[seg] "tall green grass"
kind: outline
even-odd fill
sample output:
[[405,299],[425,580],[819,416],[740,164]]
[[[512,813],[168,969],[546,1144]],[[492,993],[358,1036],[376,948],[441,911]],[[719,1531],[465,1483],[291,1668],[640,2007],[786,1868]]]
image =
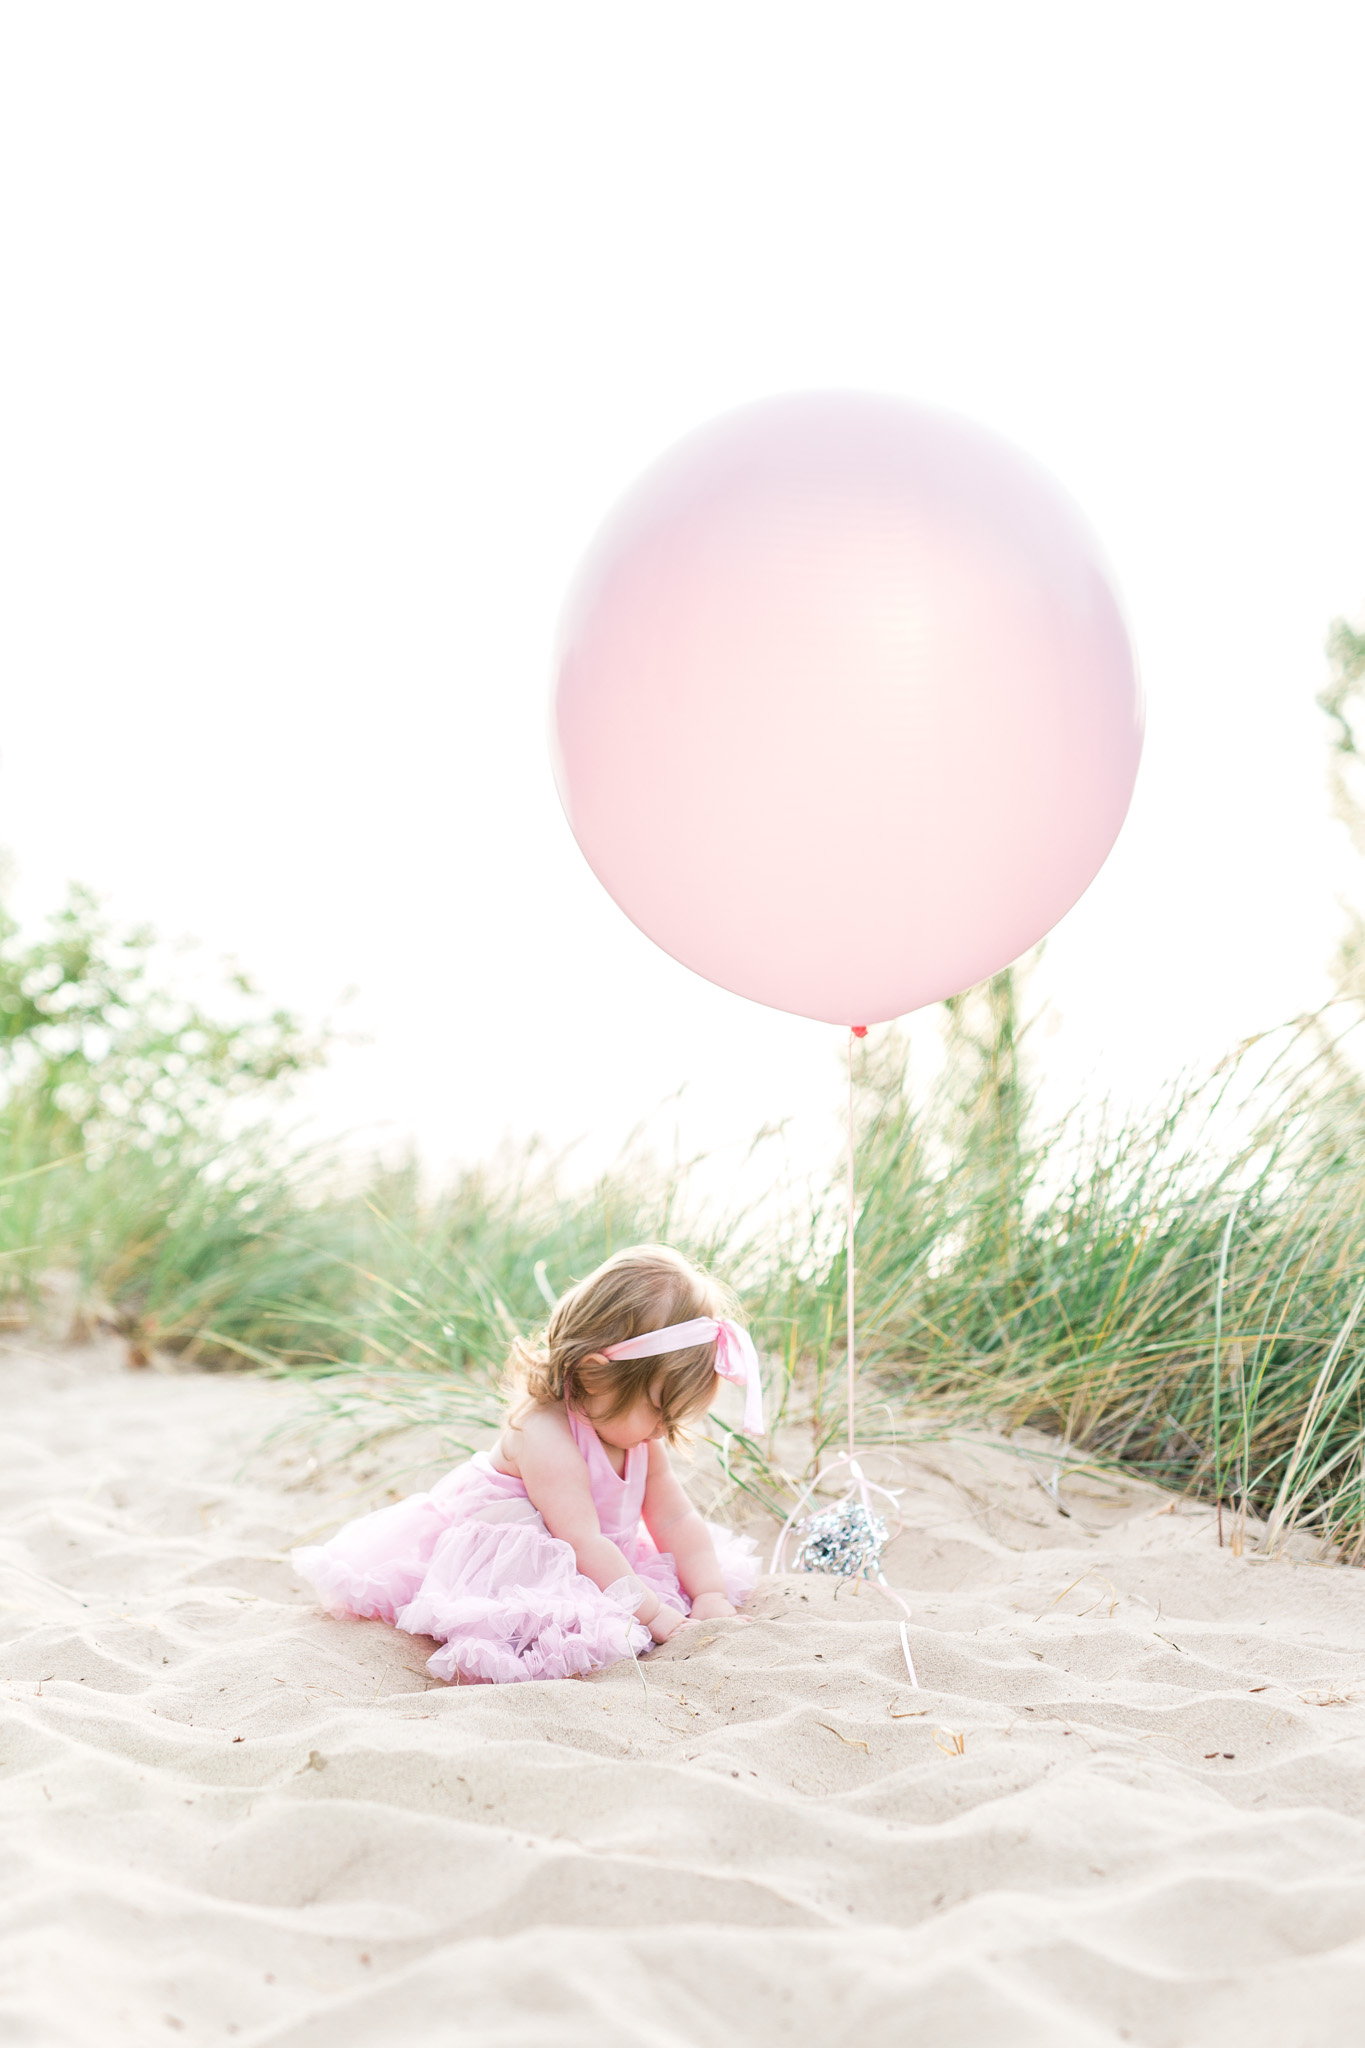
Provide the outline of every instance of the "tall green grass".
[[[895,1031],[868,1039],[856,1064],[861,1439],[888,1438],[925,1413],[1044,1425],[1076,1452],[1107,1458],[1220,1503],[1234,1545],[1254,1516],[1272,1549],[1290,1528],[1311,1529],[1355,1555],[1365,1548],[1365,1098],[1336,1009],[1246,1048],[1212,1077],[1179,1088],[1150,1116],[1117,1120],[1080,1110],[1041,1130],[1026,1082],[1015,980],[1006,974],[948,1008],[944,1070],[917,1088]],[[586,1189],[536,1147],[424,1197],[416,1168],[362,1174],[320,1154],[290,1153],[265,1124],[229,1136],[184,1124],[142,1141],[52,1118],[40,1099],[13,1097],[0,1121],[0,1264],[8,1322],[57,1293],[76,1331],[101,1321],[124,1334],[133,1362],[169,1350],[211,1366],[246,1365],[308,1374],[326,1410],[361,1433],[401,1422],[491,1420],[509,1343],[544,1324],[546,1288],[557,1293],[622,1243],[665,1238],[738,1284],[768,1364],[775,1422],[803,1427],[811,1461],[844,1432],[842,1192],[838,1182],[770,1199],[758,1223],[695,1198],[688,1171],[659,1171],[639,1149]],[[772,1503],[785,1483],[764,1443],[724,1430],[719,1440],[735,1481]]]
[[[1365,1101],[1334,1010],[1248,1047],[1202,1083],[1179,1087],[1154,1114],[1113,1123],[1078,1111],[1048,1131],[1034,1131],[1018,1079],[1008,989],[982,992],[1000,1026],[986,1056],[975,1041],[977,1092],[947,1096],[948,1125],[914,1112],[897,1087],[883,1085],[869,1104],[863,1140],[867,1193],[859,1228],[865,1345],[883,1383],[1005,1423],[1041,1423],[1078,1449],[1120,1460],[1163,1483],[1192,1490],[1228,1509],[1228,1538],[1240,1547],[1249,1516],[1268,1520],[1271,1548],[1295,1525],[1357,1547],[1365,1530],[1365,1352],[1359,1338],[1365,1286]],[[1017,1071],[1001,1091],[1000,1062]]]

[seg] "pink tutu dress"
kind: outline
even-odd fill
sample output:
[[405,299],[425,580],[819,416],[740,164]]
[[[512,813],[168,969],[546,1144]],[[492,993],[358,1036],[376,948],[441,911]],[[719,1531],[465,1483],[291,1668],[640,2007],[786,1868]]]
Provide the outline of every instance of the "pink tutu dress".
[[[324,1545],[294,1549],[290,1560],[333,1614],[380,1619],[443,1644],[426,1665],[436,1678],[508,1682],[578,1676],[653,1647],[652,1636],[632,1615],[648,1586],[667,1604],[689,1612],[671,1554],[659,1552],[640,1520],[648,1465],[648,1445],[631,1448],[619,1476],[592,1426],[569,1409],[569,1426],[586,1463],[602,1533],[621,1549],[633,1574],[603,1590],[579,1571],[572,1546],[550,1534],[519,1478],[499,1472],[485,1452],[452,1471],[428,1491],[353,1521]],[[731,1603],[738,1605],[752,1590],[760,1569],[754,1541],[709,1524]]]

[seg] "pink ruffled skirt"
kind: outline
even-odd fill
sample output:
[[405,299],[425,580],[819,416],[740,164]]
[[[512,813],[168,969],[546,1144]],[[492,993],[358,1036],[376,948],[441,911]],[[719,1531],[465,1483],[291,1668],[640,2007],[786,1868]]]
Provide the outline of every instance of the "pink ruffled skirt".
[[[632,1616],[641,1594],[627,1583],[604,1590],[579,1572],[572,1546],[551,1536],[518,1482],[499,1472],[482,1452],[425,1492],[348,1523],[326,1544],[292,1551],[293,1568],[316,1589],[327,1609],[336,1615],[379,1619],[442,1642],[426,1667],[438,1678],[457,1682],[461,1677],[502,1683],[578,1676],[654,1647],[649,1631]],[[635,1573],[669,1605],[690,1611],[670,1554],[657,1551],[642,1525],[632,1538],[615,1537]],[[737,1605],[754,1589],[760,1566],[753,1540],[709,1524],[731,1602]]]

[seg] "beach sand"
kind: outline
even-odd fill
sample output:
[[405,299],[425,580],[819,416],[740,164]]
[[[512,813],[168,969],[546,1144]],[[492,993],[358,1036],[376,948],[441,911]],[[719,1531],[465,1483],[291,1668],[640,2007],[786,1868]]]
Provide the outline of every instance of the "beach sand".
[[1192,2044],[1235,2030],[1291,2048],[1360,2039],[1365,2023],[1365,1573],[1220,1551],[1208,1511],[1090,1474],[1064,1478],[1054,1503],[1024,1460],[985,1437],[929,1443],[874,1464],[904,1487],[905,1532],[887,1549],[888,1574],[910,1602],[920,1691],[909,1687],[891,1603],[814,1577],[761,1581],[749,1619],[695,1625],[655,1656],[578,1683],[448,1688],[425,1677],[427,1645],[380,1625],[324,1618],[287,1565],[287,1548],[386,1498],[386,1449],[315,1472],[299,1440],[257,1448],[309,1398],[295,1386],[205,1373],[128,1372],[117,1344],[49,1354],[13,1341],[3,1355],[4,1913],[0,2041],[9,2044],[221,2043],[337,2048],[361,2044],[730,2044]]

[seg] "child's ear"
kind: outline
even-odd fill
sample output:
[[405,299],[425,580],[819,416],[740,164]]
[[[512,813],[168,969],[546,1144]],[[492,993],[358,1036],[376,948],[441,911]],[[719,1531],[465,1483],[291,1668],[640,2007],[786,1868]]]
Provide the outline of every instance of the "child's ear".
[[582,1373],[584,1367],[607,1368],[610,1362],[600,1352],[584,1356],[566,1369],[564,1379],[565,1398],[580,1403],[593,1397],[584,1383]]

